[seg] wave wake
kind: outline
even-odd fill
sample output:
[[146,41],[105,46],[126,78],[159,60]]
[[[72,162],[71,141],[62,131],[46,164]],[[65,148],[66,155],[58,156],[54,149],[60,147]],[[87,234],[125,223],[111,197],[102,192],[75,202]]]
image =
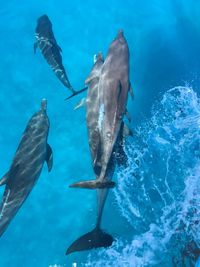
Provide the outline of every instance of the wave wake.
[[[112,247],[106,250],[103,249],[90,254],[86,266],[107,266],[126,267],[135,266],[139,267],[150,266],[194,266],[200,252],[200,143],[200,100],[192,88],[186,87],[175,87],[165,93],[160,101],[153,106],[151,119],[144,122],[136,129],[134,138],[127,145],[127,153],[129,160],[128,168],[117,171],[118,186],[114,192],[117,204],[121,214],[131,226],[130,240],[125,240],[118,237]],[[96,257],[96,261],[91,261]]]

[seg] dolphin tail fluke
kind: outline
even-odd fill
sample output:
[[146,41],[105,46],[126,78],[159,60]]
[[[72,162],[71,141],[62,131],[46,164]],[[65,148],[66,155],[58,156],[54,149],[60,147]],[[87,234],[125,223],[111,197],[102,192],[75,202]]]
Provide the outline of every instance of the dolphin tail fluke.
[[68,187],[73,188],[77,188],[92,189],[96,189],[111,188],[115,187],[115,182],[108,180],[102,180],[104,181],[97,179],[95,180],[91,180],[78,182],[73,184]]
[[108,247],[111,246],[114,240],[112,236],[104,232],[98,227],[97,226],[94,230],[82,236],[71,244],[69,248],[67,249],[66,254],[66,255],[70,254],[74,252],[88,250],[96,248],[104,247]]
[[73,91],[72,94],[73,95],[71,95],[64,100],[67,100],[85,91],[89,88],[88,87],[84,87],[84,88],[78,91]]

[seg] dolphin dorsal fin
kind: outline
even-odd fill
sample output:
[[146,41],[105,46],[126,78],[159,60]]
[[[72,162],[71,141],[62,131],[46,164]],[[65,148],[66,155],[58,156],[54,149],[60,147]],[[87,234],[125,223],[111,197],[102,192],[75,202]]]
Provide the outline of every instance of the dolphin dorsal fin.
[[53,153],[51,148],[49,144],[47,144],[46,156],[46,160],[48,168],[49,173],[50,172],[52,168],[53,164]]

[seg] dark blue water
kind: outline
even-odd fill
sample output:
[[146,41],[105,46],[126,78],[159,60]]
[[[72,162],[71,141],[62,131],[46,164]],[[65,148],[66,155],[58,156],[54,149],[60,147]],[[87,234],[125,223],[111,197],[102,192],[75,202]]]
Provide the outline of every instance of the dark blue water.
[[[134,0],[120,1],[59,1],[11,1],[1,2],[0,15],[0,31],[1,35],[0,50],[0,79],[1,83],[0,100],[0,157],[1,161],[0,172],[2,176],[8,170],[22,133],[30,116],[39,108],[41,98],[46,97],[48,101],[48,113],[51,123],[49,140],[54,152],[54,166],[50,175],[45,166],[38,182],[31,194],[0,240],[0,266],[29,266],[71,266],[75,262],[80,266],[114,266],[118,267],[141,266],[194,266],[197,256],[196,250],[200,247],[200,225],[199,221],[200,211],[200,188],[199,184],[200,172],[200,18],[200,1],[196,0],[154,0],[138,1]],[[39,52],[33,55],[34,32],[37,18],[45,12],[50,17],[56,38],[63,51],[63,61],[74,88],[82,87],[93,63],[93,55],[100,50],[106,55],[107,49],[119,28],[123,28],[130,47],[131,61],[131,80],[135,93],[135,101],[129,101],[129,110],[133,118],[132,125],[134,136],[127,141],[127,154],[129,158],[129,166],[125,169],[118,169],[115,176],[118,186],[109,194],[103,218],[103,228],[113,235],[116,241],[111,248],[73,254],[66,257],[65,252],[71,242],[94,227],[96,216],[96,192],[69,189],[68,185],[75,181],[93,178],[85,121],[85,110],[72,111],[80,97],[65,103],[68,92],[56,78]],[[5,188],[1,187],[1,196]]]

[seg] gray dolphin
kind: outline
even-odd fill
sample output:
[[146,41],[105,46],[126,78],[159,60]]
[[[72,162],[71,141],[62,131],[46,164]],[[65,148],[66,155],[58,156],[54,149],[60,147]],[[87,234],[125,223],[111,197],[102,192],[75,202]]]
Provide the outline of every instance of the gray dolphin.
[[47,15],[43,15],[38,19],[36,28],[35,33],[36,41],[34,45],[34,51],[36,54],[36,50],[38,46],[47,62],[51,67],[58,78],[63,84],[66,87],[72,92],[72,95],[69,97],[67,99],[84,91],[88,88],[86,87],[79,91],[75,91],[72,86],[69,80],[62,62],[62,58],[61,54],[62,50],[59,45],[58,45],[53,32],[52,28],[52,24],[50,20]]
[[[99,53],[96,58],[96,61],[88,77],[85,82],[88,86],[88,93],[86,101],[86,117],[88,132],[89,146],[91,154],[93,167],[97,179],[100,174],[101,168],[101,158],[100,133],[98,124],[98,120],[99,114],[98,115],[99,105],[99,100],[101,92],[98,89],[99,81],[104,61],[101,53]],[[66,253],[67,255],[73,252],[85,250],[100,247],[107,247],[111,245],[113,241],[112,236],[104,232],[100,228],[100,226],[103,209],[107,195],[109,189],[98,189],[97,194],[98,210],[96,226],[94,230],[84,235],[72,243],[68,249]]]
[[129,50],[127,42],[122,31],[120,29],[115,39],[110,45],[106,59],[102,67],[98,85],[99,97],[98,125],[100,136],[101,170],[98,179],[79,182],[71,185],[70,187],[75,187],[92,189],[103,188],[111,188],[116,184],[111,180],[113,175],[109,175],[111,162],[113,161],[112,156],[118,140],[120,131],[123,126],[123,118],[126,112],[127,99],[129,90],[131,93],[132,90],[129,79]]
[[41,109],[36,113],[32,117],[29,121],[27,126],[23,134],[22,138],[15,155],[9,171],[6,173],[0,181],[0,185],[6,185],[5,190],[3,196],[3,200],[0,206],[0,236],[2,235],[13,218],[26,199],[33,188],[39,177],[42,170],[43,165],[46,160],[47,164],[49,173],[52,168],[53,161],[52,150],[47,141],[49,129],[49,121],[48,117],[46,113],[46,109],[47,103],[45,99],[41,101]]
[[[122,122],[121,126],[116,143],[114,147],[113,152],[107,165],[106,175],[105,179],[107,183],[107,188],[97,189],[97,219],[95,228],[90,232],[82,236],[72,243],[65,254],[69,254],[73,252],[91,249],[101,247],[107,247],[111,245],[114,240],[112,236],[108,234],[101,230],[101,223],[102,215],[105,204],[107,197],[112,177],[114,172],[115,164],[122,165],[127,159],[126,155],[124,151],[124,133],[124,122]],[[104,164],[101,143],[101,133],[99,117],[99,112],[102,102],[104,90],[99,89],[99,83],[102,72],[104,61],[101,53],[97,55],[97,59],[85,83],[87,84],[89,89],[86,101],[86,116],[88,132],[89,144],[92,160],[93,167],[97,181],[101,173],[102,165]],[[79,187],[79,184],[74,184],[69,187]],[[81,185],[82,188],[82,182]]]

